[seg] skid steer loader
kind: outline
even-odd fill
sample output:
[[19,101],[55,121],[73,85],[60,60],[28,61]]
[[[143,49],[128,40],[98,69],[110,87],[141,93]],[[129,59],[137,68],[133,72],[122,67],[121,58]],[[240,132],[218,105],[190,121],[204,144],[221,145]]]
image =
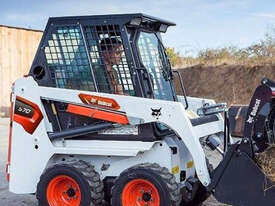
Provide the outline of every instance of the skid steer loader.
[[[85,16],[50,18],[28,75],[15,81],[11,95],[11,117],[7,176],[10,191],[19,194],[36,194],[39,204],[43,206],[97,206],[101,205],[124,206],[159,206],[198,205],[212,193],[220,202],[242,206],[275,205],[275,190],[271,182],[260,169],[254,159],[255,155],[263,150],[269,142],[265,130],[266,121],[273,122],[268,118],[274,109],[275,83],[265,78],[256,91],[249,105],[242,140],[234,143],[231,139],[226,104],[217,104],[212,100],[186,96],[181,78],[182,96],[176,95],[173,85],[173,77],[181,77],[180,73],[172,70],[162,42],[160,33],[164,33],[174,23],[142,14]],[[223,153],[223,159],[214,171],[203,150],[204,144]],[[219,146],[221,138],[223,146]]]

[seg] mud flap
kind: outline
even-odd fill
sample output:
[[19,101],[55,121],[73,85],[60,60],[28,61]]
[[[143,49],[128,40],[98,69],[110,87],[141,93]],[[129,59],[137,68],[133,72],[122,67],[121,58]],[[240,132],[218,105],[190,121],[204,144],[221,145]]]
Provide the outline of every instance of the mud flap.
[[275,206],[275,185],[268,178],[250,157],[245,152],[241,152],[238,145],[234,145],[228,153],[227,152],[228,157],[224,159],[225,162],[217,167],[213,174],[213,183],[211,184],[212,188],[211,189],[213,194],[218,201],[222,203],[229,204],[235,206]]

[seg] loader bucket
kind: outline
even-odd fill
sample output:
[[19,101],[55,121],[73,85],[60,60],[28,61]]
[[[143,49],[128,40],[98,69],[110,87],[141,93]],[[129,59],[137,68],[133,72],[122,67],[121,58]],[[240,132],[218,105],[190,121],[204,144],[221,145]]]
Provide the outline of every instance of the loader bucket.
[[275,183],[272,182],[256,162],[255,154],[256,155],[263,152],[268,146],[268,139],[265,134],[265,126],[266,120],[270,113],[274,103],[274,99],[275,83],[267,79],[264,79],[261,85],[256,90],[247,109],[247,114],[245,120],[242,141],[229,145],[223,160],[221,162],[211,175],[212,180],[208,188],[213,194],[218,201],[235,206],[258,206],[262,205],[267,206],[275,206]]
[[[213,185],[216,184],[212,190],[213,194],[218,201],[227,204],[235,206],[275,206],[275,186],[273,182],[268,178],[249,155],[242,151],[241,147],[245,147],[250,145],[241,145],[237,144],[232,146],[227,153],[228,156],[225,158],[226,162],[215,170],[213,174]],[[215,176],[220,178],[215,179]]]

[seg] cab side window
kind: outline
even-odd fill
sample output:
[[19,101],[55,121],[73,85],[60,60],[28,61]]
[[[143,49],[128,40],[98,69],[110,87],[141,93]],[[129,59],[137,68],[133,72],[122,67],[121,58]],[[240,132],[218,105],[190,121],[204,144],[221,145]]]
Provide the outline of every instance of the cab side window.
[[123,41],[121,34],[119,25],[107,25],[103,26],[83,26],[83,36],[80,26],[69,26],[57,27],[55,32],[53,32],[49,37],[45,49],[45,54],[52,81],[54,87],[72,89],[91,91],[97,91],[107,93],[130,95],[135,96],[135,92],[131,74],[125,52]]
[[72,89],[84,90],[95,91],[95,83],[93,80],[88,58],[85,48],[84,44],[84,40],[81,34],[80,28],[76,26],[60,27],[56,28],[56,33],[53,33],[47,43],[49,44],[45,48],[45,54],[53,83],[55,87],[61,88]]

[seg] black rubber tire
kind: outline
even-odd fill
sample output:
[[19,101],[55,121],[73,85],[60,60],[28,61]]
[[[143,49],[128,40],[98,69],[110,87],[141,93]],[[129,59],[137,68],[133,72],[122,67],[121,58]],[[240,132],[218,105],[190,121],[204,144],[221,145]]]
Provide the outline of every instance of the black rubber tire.
[[121,195],[124,188],[127,183],[132,180],[137,179],[144,179],[151,182],[157,189],[160,197],[160,206],[178,206],[181,201],[181,197],[180,188],[175,179],[174,175],[171,174],[167,168],[162,167],[155,163],[154,164],[148,163],[143,163],[145,164],[140,164],[132,167],[121,173],[119,177],[115,180],[115,184],[112,188],[112,192],[111,205],[114,206],[123,206],[121,200]]
[[[273,108],[271,110],[268,121],[268,127],[269,127],[268,129],[272,131],[273,131],[273,138],[275,138],[275,106],[273,106]],[[273,145],[275,141],[275,140],[273,140],[274,142],[269,142],[270,144],[272,143]]]
[[211,193],[207,191],[205,187],[201,184],[200,184],[199,188],[194,198],[191,202],[187,203],[182,202],[181,205],[182,206],[199,206],[206,200],[210,197]]
[[38,200],[40,206],[49,206],[46,193],[49,182],[55,177],[59,175],[66,175],[70,177],[75,180],[78,184],[80,188],[81,194],[81,201],[80,206],[103,206],[104,194],[103,189],[103,184],[98,173],[94,169],[94,167],[85,162],[81,160],[77,161],[72,161],[60,164],[57,164],[49,168],[41,175],[40,180],[37,186],[37,191],[36,196]]
[[[183,200],[181,203],[181,206],[199,206],[206,200],[211,196],[211,193],[207,191],[206,187],[203,186],[201,182],[197,191],[193,200],[189,202],[188,203]],[[209,173],[211,173],[214,169],[213,165],[210,162],[208,158],[206,158],[206,162]]]
[[[275,102],[273,102],[273,105],[269,114],[266,121],[264,129],[264,138],[263,138],[256,143],[259,149],[257,152],[260,153],[264,151],[268,148],[270,144],[274,144],[275,142]],[[271,135],[270,133],[271,131]]]

